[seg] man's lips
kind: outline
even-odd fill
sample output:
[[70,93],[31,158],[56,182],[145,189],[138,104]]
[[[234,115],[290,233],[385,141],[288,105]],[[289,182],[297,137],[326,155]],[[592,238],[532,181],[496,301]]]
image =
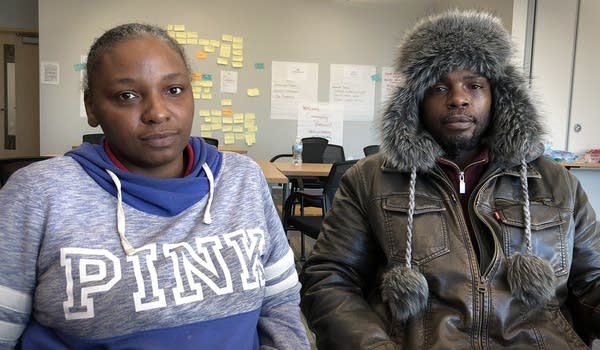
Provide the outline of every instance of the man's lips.
[[443,119],[442,122],[445,127],[452,130],[458,130],[456,131],[464,130],[472,128],[476,124],[475,119],[469,116],[462,115],[460,116],[449,116]]

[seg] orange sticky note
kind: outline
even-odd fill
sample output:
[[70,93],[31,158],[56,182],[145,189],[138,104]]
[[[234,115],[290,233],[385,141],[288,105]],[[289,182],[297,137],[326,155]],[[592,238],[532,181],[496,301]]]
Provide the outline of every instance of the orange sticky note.
[[208,53],[204,51],[197,51],[196,54],[196,58],[199,59],[206,59],[208,55]]
[[222,111],[222,115],[225,116],[229,116],[233,115],[233,110],[230,108],[223,108]]

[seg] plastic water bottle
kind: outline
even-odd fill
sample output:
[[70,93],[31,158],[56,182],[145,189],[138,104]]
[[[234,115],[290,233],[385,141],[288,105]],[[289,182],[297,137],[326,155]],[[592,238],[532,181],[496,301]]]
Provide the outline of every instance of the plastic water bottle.
[[302,141],[300,137],[297,137],[295,142],[292,148],[293,153],[292,158],[292,164],[295,165],[301,165],[302,163],[302,159],[303,145]]

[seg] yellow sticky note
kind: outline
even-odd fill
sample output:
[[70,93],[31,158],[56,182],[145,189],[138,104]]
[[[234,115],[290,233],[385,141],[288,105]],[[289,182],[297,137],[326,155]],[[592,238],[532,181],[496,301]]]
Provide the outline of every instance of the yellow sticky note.
[[199,116],[207,117],[210,116],[210,111],[207,109],[200,109],[199,112]]
[[232,99],[221,99],[221,105],[224,106],[231,106],[232,104]]
[[220,51],[219,55],[222,57],[227,57],[225,58],[231,57],[231,46],[229,45],[224,44],[220,46]]
[[234,125],[233,127],[233,131],[236,132],[240,132],[240,133],[244,131],[243,126],[241,125]]
[[176,32],[172,30],[168,30],[170,31],[167,31],[168,35],[173,38],[176,38]]
[[243,62],[243,56],[235,55],[232,57],[232,61],[237,62]]
[[198,39],[198,33],[196,32],[187,32],[187,38],[190,39],[188,38],[193,38]]
[[232,55],[237,56],[243,56],[243,50],[238,49],[234,49],[233,51],[232,49]]
[[176,38],[177,43],[181,45],[187,45],[187,39],[185,38]]
[[246,133],[245,138],[246,144],[249,145],[253,145],[256,141],[256,137],[254,133]]
[[247,128],[255,126],[255,121],[253,120],[245,120],[244,122],[244,126]]
[[235,43],[239,43],[239,44],[243,43],[243,37],[239,36],[234,36],[232,39],[233,42]]
[[255,125],[251,126],[247,126],[246,129],[249,132],[254,132],[258,131],[258,127]]
[[232,62],[232,67],[235,68],[241,68],[243,67],[243,63],[241,62]]
[[226,65],[228,64],[228,60],[229,59],[220,57],[218,58],[217,59],[217,64],[222,65]]
[[214,116],[221,116],[222,114],[221,115],[221,110],[219,109],[211,109],[211,115]]
[[172,24],[168,24],[166,28],[167,31],[173,31],[173,26]]
[[176,32],[175,35],[176,38],[182,38],[187,39],[187,34],[184,32]]
[[239,43],[235,43],[235,42],[232,44],[232,48],[236,50],[242,50],[243,48],[243,44]]
[[235,142],[235,137],[233,133],[224,133],[224,143],[227,144],[234,144]]
[[243,116],[244,115],[240,113],[233,116],[234,123],[243,123],[244,121]]
[[226,117],[224,116],[222,120],[223,124],[232,124],[233,122],[233,118],[228,116]]
[[201,86],[205,88],[209,88],[213,86],[213,82],[208,80],[203,80],[202,82],[201,80],[200,86]]
[[210,45],[205,45],[204,47],[204,51],[207,52],[215,52],[215,47]]
[[197,39],[193,38],[187,38],[187,44],[190,45],[197,45]]
[[220,45],[220,41],[218,40],[212,40],[211,38],[210,43],[210,45],[214,47],[219,47]]
[[196,92],[193,92],[193,99],[199,99],[201,98],[201,94]]
[[245,116],[246,120],[255,120],[256,118],[255,113],[249,112],[247,112],[246,114],[245,112]]
[[194,80],[191,82],[192,86],[193,87],[197,88],[202,86],[202,81],[198,80]]
[[203,131],[211,131],[212,129],[211,125],[209,124],[201,124],[200,126],[200,130]]
[[212,138],[213,136],[212,137],[212,132],[210,131],[201,131],[200,136],[203,137],[207,137]]
[[251,97],[255,97],[260,95],[259,89],[257,88],[249,88],[251,89],[247,89],[247,95]]
[[212,92],[212,88],[208,87],[203,87],[202,89],[202,93],[210,93]]
[[222,131],[225,132],[231,132],[233,128],[233,126],[231,125],[222,125]]
[[210,45],[210,43],[209,39],[199,38],[198,41],[199,45],[203,45],[205,46]]
[[228,34],[223,34],[222,37],[222,41],[227,41],[231,42],[233,39],[232,35]]
[[211,122],[212,130],[222,130],[222,123],[220,122],[213,122],[212,124]]
[[244,140],[245,138],[245,134],[242,132],[235,132],[235,140]]
[[205,117],[203,118],[205,123],[211,123],[212,119],[211,117]]
[[212,94],[210,93],[202,93],[201,95],[201,99],[203,99],[207,100],[212,99]]
[[176,31],[185,31],[185,25],[178,24],[180,25],[173,25],[173,30]]

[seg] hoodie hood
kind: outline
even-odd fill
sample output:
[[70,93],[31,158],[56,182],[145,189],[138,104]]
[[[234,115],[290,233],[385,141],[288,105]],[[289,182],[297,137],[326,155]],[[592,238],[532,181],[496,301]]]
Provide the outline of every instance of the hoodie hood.
[[117,225],[116,229],[125,253],[129,255],[135,254],[136,250],[130,243],[126,236],[126,222],[123,201],[136,209],[144,212],[162,216],[175,216],[199,201],[208,194],[208,199],[204,211],[204,224],[212,224],[210,211],[214,193],[215,177],[220,169],[222,154],[213,146],[206,144],[202,138],[190,138],[188,145],[191,150],[188,154],[193,157],[191,170],[184,178],[160,179],[134,174],[119,168],[112,162],[103,145],[85,143],[81,146],[64,154],[73,158],[79,163],[92,179],[105,190],[116,197],[116,211]]
[[533,105],[526,82],[520,71],[510,62],[512,55],[512,44],[509,35],[498,18],[484,12],[456,10],[421,20],[405,37],[401,45],[395,69],[403,76],[404,84],[397,89],[381,118],[381,150],[386,166],[410,174],[406,235],[407,239],[404,261],[390,268],[382,275],[382,299],[386,301],[394,318],[401,322],[418,315],[426,309],[428,302],[428,286],[426,278],[412,263],[412,238],[414,234],[428,234],[424,232],[413,232],[413,219],[415,208],[415,193],[417,174],[430,171],[436,166],[437,159],[445,153],[443,149],[425,128],[420,118],[420,107],[427,89],[440,81],[442,77],[455,70],[470,70],[488,78],[492,91],[492,105],[490,113],[490,123],[481,142],[489,151],[490,160],[502,168],[518,167],[521,185],[523,216],[525,224],[523,235],[526,254],[515,254],[506,257],[507,271],[507,281],[514,297],[530,307],[535,307],[546,304],[553,296],[554,274],[550,263],[532,254],[531,231],[527,171],[527,163],[543,154],[541,138],[543,131],[538,113]]
[[86,143],[75,149],[64,154],[74,158],[94,180],[99,185],[113,196],[117,197],[117,189],[113,180],[107,170],[115,174],[122,184],[122,198],[124,202],[140,211],[161,216],[175,216],[202,199],[209,191],[210,187],[209,180],[202,164],[206,163],[216,178],[221,164],[221,155],[216,148],[207,144],[200,138],[190,138],[189,143],[193,151],[193,163],[191,173],[182,178],[164,179],[158,179],[139,175],[119,169],[110,159],[103,146]]
[[438,157],[444,154],[443,149],[423,126],[420,119],[420,107],[426,90],[448,73],[458,69],[467,69],[485,76],[491,84],[493,100],[489,126],[483,141],[490,151],[490,159],[504,168],[519,165],[522,159],[530,161],[544,153],[541,138],[544,132],[538,113],[529,94],[526,80],[521,73],[512,63],[512,44],[509,35],[499,19],[485,12],[465,11],[451,11],[445,14],[433,16],[423,19],[406,35],[400,46],[395,68],[404,77],[404,84],[399,87],[388,103],[380,121],[381,149],[390,167],[409,172],[414,166],[418,172],[430,170],[435,164]]

